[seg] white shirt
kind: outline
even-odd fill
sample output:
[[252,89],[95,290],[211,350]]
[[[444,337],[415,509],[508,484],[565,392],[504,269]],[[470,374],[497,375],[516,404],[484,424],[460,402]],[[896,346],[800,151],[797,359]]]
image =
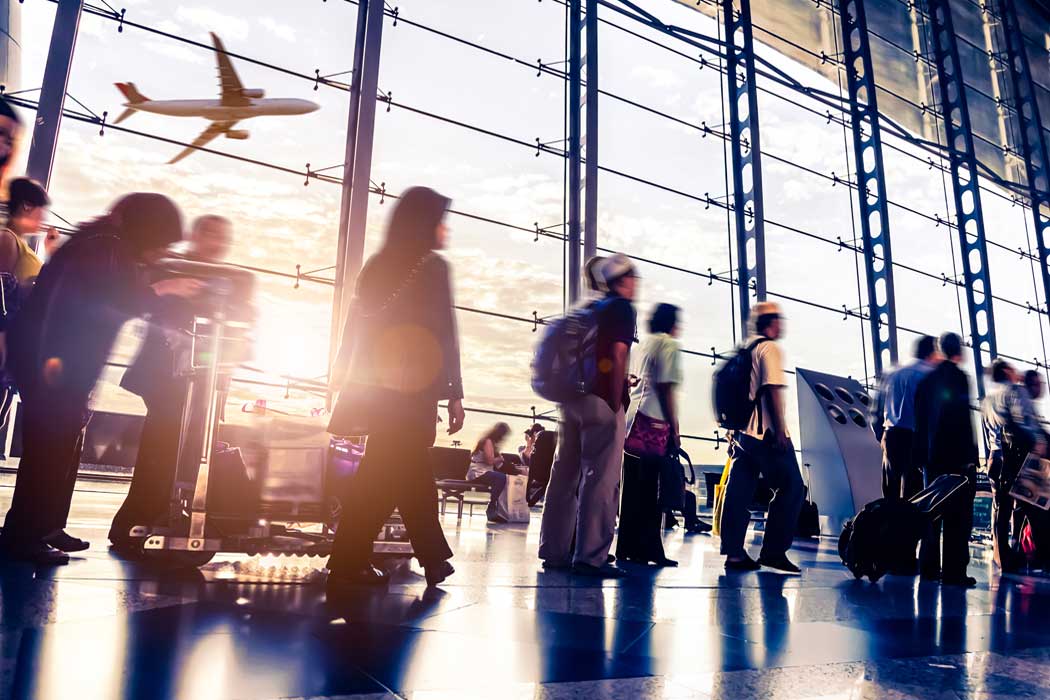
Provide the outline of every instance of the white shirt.
[[683,380],[681,361],[680,343],[670,335],[665,333],[650,335],[642,346],[641,358],[635,374],[641,379],[631,392],[631,405],[627,425],[628,432],[633,424],[634,418],[639,411],[649,417],[661,421],[665,419],[656,388],[658,384],[680,385]]
[[[783,364],[783,353],[777,341],[766,340],[755,347],[752,351],[752,365],[750,397],[753,401],[763,387],[767,388],[762,397],[773,387],[783,387],[787,385]],[[775,418],[769,410],[766,399],[762,398],[752,416],[746,434],[759,439],[764,438],[764,432],[772,429],[775,424]],[[753,336],[746,341],[748,346],[759,340],[761,336]],[[761,425],[758,419],[761,415]]]

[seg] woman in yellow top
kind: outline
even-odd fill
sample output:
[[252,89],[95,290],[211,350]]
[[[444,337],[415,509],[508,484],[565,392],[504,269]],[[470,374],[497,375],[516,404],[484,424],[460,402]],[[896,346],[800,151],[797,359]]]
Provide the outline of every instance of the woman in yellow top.
[[25,237],[39,232],[43,218],[50,203],[47,193],[38,183],[27,178],[16,178],[10,182],[6,227],[0,229],[0,273],[7,273],[13,275],[21,286],[38,275],[43,263],[25,241]]

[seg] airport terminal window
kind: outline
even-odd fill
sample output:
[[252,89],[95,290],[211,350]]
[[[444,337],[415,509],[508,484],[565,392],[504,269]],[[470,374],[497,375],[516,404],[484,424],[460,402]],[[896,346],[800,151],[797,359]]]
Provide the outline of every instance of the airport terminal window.
[[[134,21],[156,32],[131,26],[117,34],[115,19],[88,12],[81,25],[69,92],[87,111],[108,114],[104,138],[95,124],[68,118],[62,126],[52,182],[55,223],[66,226],[99,214],[119,192],[163,188],[183,205],[188,218],[210,211],[220,200],[236,227],[232,262],[258,268],[258,353],[231,397],[232,410],[260,399],[301,413],[323,406],[340,188],[320,173],[341,177],[355,8],[351,3],[320,3],[287,15],[237,0],[220,10],[154,5],[133,8]],[[544,320],[561,313],[565,297],[565,7],[562,3],[471,3],[451,8],[408,0],[385,17],[365,254],[376,251],[393,196],[413,184],[429,184],[453,198],[451,261],[454,267],[468,407],[489,413],[471,413],[464,443],[505,413],[516,429],[553,410],[529,389],[529,361]],[[599,10],[599,247],[635,256],[643,280],[637,307],[641,336],[653,304],[667,300],[682,307],[685,383],[680,401],[684,433],[705,439],[694,444],[701,461],[720,460],[709,396],[712,366],[739,341],[731,192],[726,166],[724,80],[718,58],[603,6]],[[764,6],[754,8],[755,37],[763,63],[758,80],[766,218],[766,256],[769,296],[786,306],[788,370],[800,366],[852,377],[870,389],[874,381],[856,200],[852,144],[842,113],[771,79],[769,63],[800,84],[837,95],[843,89],[837,18],[819,2],[782,24]],[[906,360],[919,333],[969,332],[947,161],[884,128],[883,135],[900,349]],[[982,194],[999,350],[1022,369],[1046,369],[1048,324],[1029,213],[1015,193],[982,175]],[[208,97],[218,90],[209,30],[221,36],[246,87],[318,103],[316,113],[242,122],[251,138],[219,138],[176,165],[165,165],[182,147],[152,137],[190,143],[206,123],[140,113],[114,127],[124,99],[112,84],[129,81],[151,98]],[[878,95],[885,118],[930,141],[943,140],[925,19],[902,0],[885,0],[868,8]],[[989,68],[986,49],[1001,47],[1001,38],[960,0],[957,27],[978,152],[1000,176],[1023,182],[1024,170],[1000,148],[1002,140],[1017,143],[1016,120],[994,100],[1011,94]],[[40,84],[54,7],[36,1],[24,7],[23,83]],[[129,324],[99,393],[100,408],[141,413],[141,402],[115,387],[112,381],[134,353],[142,323]],[[720,34],[716,4],[662,3],[649,8],[666,21],[712,37]],[[1032,39],[1028,45],[1044,113],[1050,113],[1050,66]]]

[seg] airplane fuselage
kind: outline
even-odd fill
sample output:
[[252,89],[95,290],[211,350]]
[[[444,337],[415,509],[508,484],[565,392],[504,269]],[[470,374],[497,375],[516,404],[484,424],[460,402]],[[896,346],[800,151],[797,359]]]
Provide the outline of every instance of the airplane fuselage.
[[232,122],[260,116],[275,116],[304,114],[316,111],[319,107],[314,103],[306,100],[290,98],[262,98],[250,100],[250,104],[241,106],[224,106],[220,100],[152,100],[136,103],[127,103],[125,107],[138,111],[176,117],[201,117],[216,122]]

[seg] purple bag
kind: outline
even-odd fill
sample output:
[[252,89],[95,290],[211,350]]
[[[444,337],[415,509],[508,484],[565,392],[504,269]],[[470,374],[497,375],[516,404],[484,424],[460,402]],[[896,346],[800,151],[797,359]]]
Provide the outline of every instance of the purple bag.
[[670,424],[665,421],[659,421],[638,411],[624,445],[624,451],[638,457],[662,457],[667,455],[670,435]]

